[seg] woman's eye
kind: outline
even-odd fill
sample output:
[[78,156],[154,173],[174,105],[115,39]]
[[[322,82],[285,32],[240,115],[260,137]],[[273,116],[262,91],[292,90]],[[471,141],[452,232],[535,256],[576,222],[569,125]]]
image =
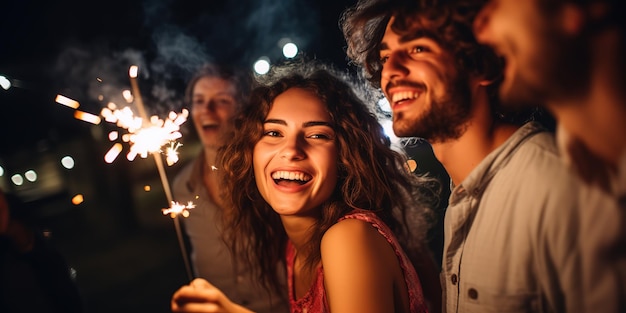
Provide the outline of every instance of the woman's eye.
[[268,131],[267,131],[262,135],[266,136],[271,137],[276,137],[280,136],[280,133],[276,131],[272,130]]
[[319,134],[314,134],[309,136],[309,138],[314,139],[322,139],[329,140],[333,138],[331,136],[326,134],[321,133]]
[[389,58],[389,56],[384,56],[380,57],[380,61],[379,59],[380,64],[385,64]]
[[233,100],[227,99],[218,99],[215,103],[221,106],[229,106],[233,104],[234,102]]

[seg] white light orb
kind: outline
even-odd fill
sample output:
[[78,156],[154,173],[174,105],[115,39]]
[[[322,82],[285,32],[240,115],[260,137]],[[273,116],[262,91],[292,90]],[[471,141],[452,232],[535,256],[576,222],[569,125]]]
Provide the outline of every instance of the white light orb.
[[8,90],[11,86],[11,82],[4,76],[0,75],[0,85],[3,89]]
[[287,58],[292,58],[296,56],[298,52],[298,48],[296,44],[290,42],[283,45],[282,52],[283,50],[283,55]]
[[67,169],[71,169],[73,168],[75,164],[74,159],[70,156],[66,156],[62,158],[61,161],[62,166],[66,168]]
[[269,61],[265,58],[261,58],[254,63],[254,70],[257,74],[262,75],[266,74],[268,71],[269,73],[270,65]]
[[24,182],[24,181],[23,177],[19,174],[16,174],[11,177],[11,181],[17,186],[21,186]]
[[28,181],[33,182],[35,182],[37,179],[37,173],[33,170],[27,170],[24,175]]

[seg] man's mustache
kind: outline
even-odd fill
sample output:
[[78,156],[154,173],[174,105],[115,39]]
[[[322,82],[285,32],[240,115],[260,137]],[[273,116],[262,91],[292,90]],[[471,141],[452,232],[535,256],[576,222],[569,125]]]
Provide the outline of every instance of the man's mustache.
[[389,94],[389,89],[397,87],[409,87],[418,89],[422,91],[426,90],[426,88],[425,84],[406,80],[396,80],[398,81],[393,81],[389,82],[385,88],[386,93]]

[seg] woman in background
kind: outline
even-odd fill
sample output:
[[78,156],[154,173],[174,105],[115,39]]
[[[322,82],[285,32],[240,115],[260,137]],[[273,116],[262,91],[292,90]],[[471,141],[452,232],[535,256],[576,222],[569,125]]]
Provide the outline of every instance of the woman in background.
[[222,167],[216,153],[226,142],[225,135],[231,133],[233,126],[233,117],[238,109],[243,109],[246,105],[253,80],[248,72],[221,64],[208,64],[201,68],[188,83],[185,94],[185,103],[189,106],[192,123],[202,145],[202,149],[198,156],[181,170],[174,179],[173,188],[174,199],[180,203],[194,202],[195,207],[187,218],[182,219],[184,229],[191,246],[191,260],[194,276],[208,280],[218,287],[233,300],[257,312],[278,313],[287,311],[286,292],[282,294],[267,292],[256,284],[249,268],[235,261],[222,237],[224,229],[222,223],[222,219],[225,208],[219,194],[223,187],[218,180],[218,172]]

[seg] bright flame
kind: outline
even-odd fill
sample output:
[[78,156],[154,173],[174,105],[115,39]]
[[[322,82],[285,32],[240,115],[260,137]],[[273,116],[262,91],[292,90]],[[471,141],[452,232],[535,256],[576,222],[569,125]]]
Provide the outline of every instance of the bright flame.
[[79,106],[79,102],[78,102],[75,100],[69,98],[62,95],[58,94],[55,99],[56,102],[60,104],[65,105],[74,109],[77,109]]
[[134,65],[132,65],[129,69],[129,76],[132,78],[136,78],[138,74],[138,66]]
[[77,119],[94,124],[98,125],[101,121],[101,119],[99,116],[89,113],[77,110],[74,113],[74,117]]
[[190,201],[186,204],[188,205],[183,205],[177,202],[171,200],[171,204],[170,208],[166,209],[162,209],[162,211],[163,215],[167,215],[169,214],[171,218],[175,218],[176,216],[180,214],[184,217],[188,217],[189,215],[189,210],[195,208],[195,205]]

